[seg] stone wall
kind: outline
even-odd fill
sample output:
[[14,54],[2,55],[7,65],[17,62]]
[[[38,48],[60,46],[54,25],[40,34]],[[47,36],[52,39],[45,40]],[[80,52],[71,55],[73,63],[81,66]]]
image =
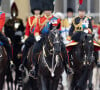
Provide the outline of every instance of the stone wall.
[[26,20],[30,15],[30,2],[29,1],[31,0],[15,0],[16,3],[18,7],[19,12],[19,16],[18,17],[23,19],[23,20],[26,25]]

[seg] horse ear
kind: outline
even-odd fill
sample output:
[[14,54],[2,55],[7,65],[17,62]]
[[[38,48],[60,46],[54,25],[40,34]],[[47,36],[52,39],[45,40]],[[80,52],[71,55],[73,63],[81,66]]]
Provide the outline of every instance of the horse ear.
[[57,27],[57,29],[60,29],[61,24],[59,23]]
[[93,33],[92,37],[93,39],[95,35]]
[[53,25],[51,23],[49,29],[50,30],[54,29],[53,28]]

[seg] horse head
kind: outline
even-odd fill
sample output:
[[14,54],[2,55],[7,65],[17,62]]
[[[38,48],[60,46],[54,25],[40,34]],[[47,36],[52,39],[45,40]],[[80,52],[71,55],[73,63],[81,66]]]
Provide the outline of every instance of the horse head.
[[93,62],[95,58],[94,57],[94,47],[93,43],[94,35],[90,34],[86,34],[84,35],[83,44],[84,52],[85,56],[84,54],[85,60],[86,60],[90,62]]
[[[50,28],[48,35],[46,36],[46,39],[45,39],[46,41],[45,40],[44,49],[43,49],[43,60],[46,65],[49,71],[50,71],[52,77],[56,76],[54,74],[55,74],[56,69],[57,65],[59,66],[59,65],[61,65],[60,61],[61,62],[61,59],[62,59],[60,55],[61,52],[61,46],[62,44],[61,44],[62,43],[62,38],[61,38],[60,32],[59,32],[59,26],[60,26],[60,24],[58,26],[53,26],[51,23]],[[59,65],[57,64],[60,63]],[[47,58],[49,58],[47,59]]]
[[61,51],[61,45],[62,39],[59,31],[60,25],[60,24],[57,26],[53,26],[51,23],[50,28],[48,36],[48,41],[49,41],[48,45],[49,43],[52,49],[53,49],[55,53],[60,53]]

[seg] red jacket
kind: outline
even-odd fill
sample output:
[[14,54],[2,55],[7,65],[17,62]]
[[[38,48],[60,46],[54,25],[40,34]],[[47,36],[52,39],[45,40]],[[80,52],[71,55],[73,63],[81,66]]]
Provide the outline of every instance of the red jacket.
[[[48,18],[45,16],[41,17],[38,21],[36,27],[34,31],[34,36],[40,35],[40,34],[43,29],[47,24],[47,23],[51,21],[51,19],[56,20],[54,19],[55,17],[53,15]],[[60,19],[56,19],[57,22],[52,24],[54,25],[52,26],[57,26],[60,22],[61,20]]]
[[40,17],[34,16],[30,17],[29,17],[27,21],[26,28],[25,35],[28,36],[32,33],[33,33],[36,25],[39,18]]
[[4,27],[5,21],[5,13],[1,12],[0,13],[0,32],[2,32],[2,28]]

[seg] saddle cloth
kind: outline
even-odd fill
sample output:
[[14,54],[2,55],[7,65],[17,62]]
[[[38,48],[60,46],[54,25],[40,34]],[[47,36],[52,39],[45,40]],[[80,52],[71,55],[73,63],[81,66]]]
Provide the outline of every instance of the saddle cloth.
[[[66,49],[69,51],[71,51],[73,46],[79,45],[77,44],[79,43],[72,40],[69,44],[66,45]],[[95,40],[93,41],[94,47],[94,51],[99,51],[100,49],[100,44],[98,44]]]

